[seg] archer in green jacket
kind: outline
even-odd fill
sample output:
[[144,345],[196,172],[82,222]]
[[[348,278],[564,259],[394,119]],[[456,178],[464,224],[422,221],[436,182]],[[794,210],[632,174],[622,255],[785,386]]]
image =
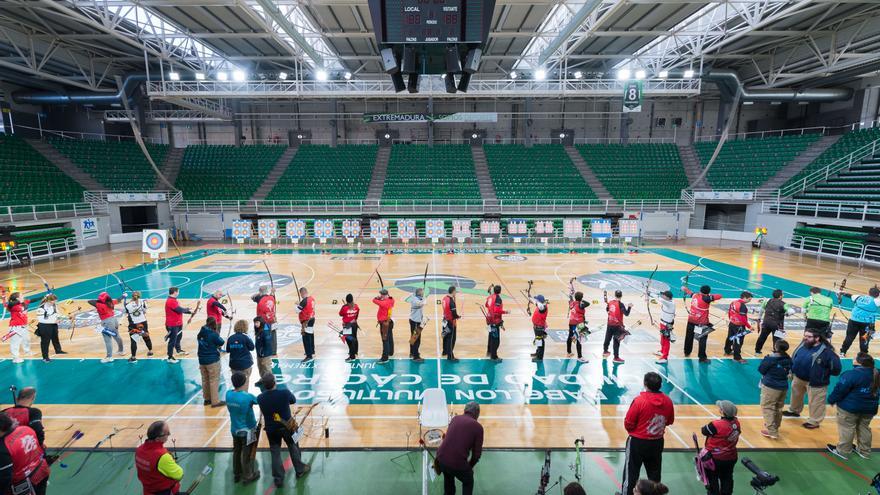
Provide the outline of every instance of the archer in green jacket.
[[812,287],[810,290],[810,296],[804,303],[804,309],[806,317],[806,328],[811,328],[823,331],[829,337],[832,330],[830,325],[831,313],[833,306],[833,301],[831,297],[824,295],[819,287]]

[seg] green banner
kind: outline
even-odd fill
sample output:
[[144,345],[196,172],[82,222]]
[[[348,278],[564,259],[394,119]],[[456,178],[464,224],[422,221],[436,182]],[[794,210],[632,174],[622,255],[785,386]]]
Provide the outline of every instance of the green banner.
[[449,123],[461,123],[459,122],[474,123],[483,122],[492,123],[497,122],[497,113],[493,112],[457,112],[459,113],[444,114],[404,113],[367,113],[363,114],[363,121],[366,123],[422,123],[426,122]]
[[634,80],[636,81],[627,81],[624,85],[623,108],[623,113],[636,112],[641,112],[642,106],[642,92],[643,86],[642,81]]

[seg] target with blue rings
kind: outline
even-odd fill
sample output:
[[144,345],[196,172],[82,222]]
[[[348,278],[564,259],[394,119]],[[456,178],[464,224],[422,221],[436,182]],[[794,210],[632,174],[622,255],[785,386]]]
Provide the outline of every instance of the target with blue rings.
[[147,235],[145,242],[147,246],[153,250],[161,250],[165,243],[164,237],[157,233],[151,233]]

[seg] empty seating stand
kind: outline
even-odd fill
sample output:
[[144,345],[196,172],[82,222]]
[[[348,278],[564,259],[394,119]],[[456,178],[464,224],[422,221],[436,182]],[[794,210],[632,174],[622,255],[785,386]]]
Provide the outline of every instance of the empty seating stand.
[[823,182],[817,184],[802,193],[795,195],[795,199],[805,200],[832,201],[844,202],[851,201],[860,202],[864,201],[873,202],[880,202],[880,154],[867,158]]
[[413,201],[439,200],[463,203],[469,201],[480,202],[481,198],[470,147],[466,145],[410,145],[402,144],[392,146],[381,202],[386,203],[400,200]]
[[250,198],[286,149],[284,145],[250,145],[237,147],[229,145],[197,145],[187,147],[181,165],[181,169],[175,184],[180,189],[187,200],[246,200]]
[[596,196],[586,183],[569,158],[563,146],[555,145],[535,145],[528,147],[521,145],[483,145],[492,182],[499,200],[518,200],[528,202],[548,200],[585,200],[596,199]]
[[[49,141],[58,151],[66,156],[84,172],[91,176],[109,190],[128,191],[152,189],[156,181],[156,175],[138,144],[133,141],[111,141],[64,139],[54,139]],[[155,164],[159,167],[163,162],[169,146],[148,143],[147,148]]]
[[838,160],[846,156],[856,150],[880,138],[880,128],[873,128],[854,131],[848,133],[843,136],[800,172],[787,182],[786,186],[797,182],[814,172],[821,170]]
[[322,145],[302,145],[298,150],[287,169],[267,197],[270,200],[363,200],[366,196],[376,158],[378,146],[370,145],[344,145],[333,147]]
[[24,140],[14,136],[0,134],[0,187],[0,205],[16,205],[51,204],[83,201],[83,188],[35,150]]
[[[800,135],[726,141],[718,157],[705,177],[714,189],[751,189],[759,187],[776,174],[787,164],[793,160],[810,145],[821,137],[818,133]],[[708,163],[716,147],[718,142],[695,142],[694,147],[703,167]]]
[[578,145],[577,149],[587,164],[609,192],[616,199],[679,199],[682,190],[688,187],[688,181],[676,144],[592,144]]

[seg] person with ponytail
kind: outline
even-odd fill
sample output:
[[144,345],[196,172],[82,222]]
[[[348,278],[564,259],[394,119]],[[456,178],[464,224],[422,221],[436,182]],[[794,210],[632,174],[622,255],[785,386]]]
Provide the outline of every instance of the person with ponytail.
[[842,374],[828,399],[829,404],[837,406],[837,417],[839,441],[837,445],[827,444],[828,451],[845,460],[853,451],[854,438],[856,445],[855,453],[865,459],[870,458],[872,438],[870,423],[878,411],[878,400],[880,400],[880,373],[875,368],[875,361],[867,352],[859,352],[855,359],[853,369]]
[[669,493],[669,489],[664,484],[647,479],[640,479],[636,484],[634,490],[634,495],[664,495]]

